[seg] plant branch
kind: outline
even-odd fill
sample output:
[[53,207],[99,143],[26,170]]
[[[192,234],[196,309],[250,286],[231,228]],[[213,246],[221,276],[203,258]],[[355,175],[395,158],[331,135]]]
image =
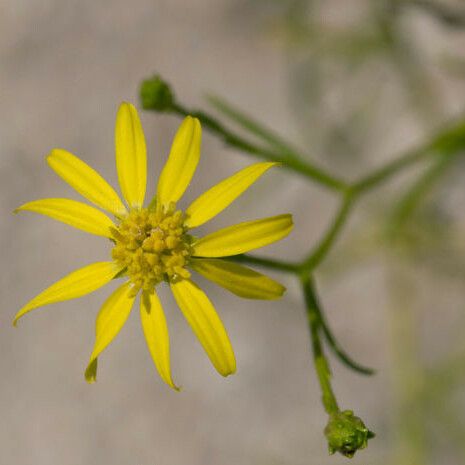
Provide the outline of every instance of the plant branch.
[[249,119],[244,120],[245,116],[230,108],[227,111],[236,113],[236,121],[242,121],[242,125],[248,125],[249,129],[266,139],[276,147],[272,148],[260,146],[244,138],[228,129],[216,119],[204,111],[187,108],[176,101],[174,94],[168,84],[159,77],[159,75],[143,81],[140,91],[141,98],[144,109],[162,112],[171,112],[183,116],[191,115],[198,117],[204,127],[224,140],[226,144],[258,158],[282,163],[284,167],[344,196],[361,194],[385,182],[400,171],[438,152],[451,152],[459,146],[465,147],[465,120],[462,118],[438,131],[433,139],[415,149],[409,151],[396,159],[373,171],[361,179],[351,184],[347,182],[306,160],[279,137],[256,122]]
[[414,211],[425,197],[429,190],[431,190],[440,178],[445,174],[452,163],[460,152],[456,152],[456,154],[449,155],[445,155],[439,158],[423,173],[416,180],[409,188],[397,204],[394,209],[389,227],[392,232],[398,232],[400,229],[412,215]]
[[340,207],[328,229],[314,250],[312,250],[300,265],[300,269],[302,273],[307,273],[315,269],[323,260],[327,255],[343,227],[354,204],[355,197],[349,190],[343,198]]
[[247,264],[261,266],[266,268],[288,273],[294,274],[298,273],[299,268],[299,264],[291,262],[279,260],[256,256],[254,255],[242,254],[239,255],[228,257],[228,259],[238,263],[242,263]]
[[365,375],[373,375],[375,372],[375,370],[371,368],[363,366],[356,362],[344,351],[335,338],[332,333],[327,322],[323,311],[320,303],[316,294],[314,294],[315,311],[317,315],[322,332],[329,346],[342,363],[355,371]]
[[266,127],[259,122],[224,100],[218,96],[208,95],[207,100],[215,109],[252,134],[264,140],[268,144],[285,153],[289,153],[297,155],[300,158],[304,158],[304,155],[300,154],[296,148],[290,143],[270,129]]
[[333,455],[336,451],[351,459],[358,450],[366,448],[369,440],[376,435],[366,427],[363,421],[350,410],[341,411],[333,391],[331,383],[331,374],[328,361],[324,353],[320,336],[322,328],[321,313],[314,284],[311,275],[301,275],[300,280],[304,296],[311,338],[314,363],[322,394],[322,400],[325,410],[330,417],[324,431],[328,444],[329,453]]
[[318,304],[312,278],[308,274],[300,278],[305,301],[308,321],[311,337],[314,363],[322,393],[322,399],[326,412],[330,415],[339,412],[339,407],[336,398],[332,389],[330,378],[331,376],[328,362],[324,353],[319,333],[321,326],[321,321],[319,317]]
[[[298,278],[302,288],[305,300],[313,350],[314,363],[322,392],[324,408],[331,417],[325,432],[330,446],[330,451],[338,450],[345,455],[351,457],[356,450],[365,447],[367,440],[373,435],[351,411],[340,411],[331,386],[329,365],[323,350],[321,339],[322,335],[336,355],[346,366],[365,374],[371,374],[373,370],[362,366],[352,360],[339,345],[328,326],[322,309],[318,301],[311,274],[324,261],[344,227],[353,208],[360,195],[379,186],[404,170],[433,156],[442,155],[438,165],[446,164],[449,156],[465,148],[465,119],[460,119],[438,131],[434,137],[418,147],[408,151],[401,156],[372,171],[357,181],[349,183],[306,160],[293,146],[273,132],[220,99],[209,99],[219,111],[257,138],[263,141],[258,144],[232,131],[208,113],[187,108],[177,102],[168,84],[158,77],[154,77],[143,82],[141,89],[141,99],[144,108],[162,112],[170,112],[182,116],[192,115],[197,117],[205,128],[223,140],[227,145],[264,160],[281,162],[284,167],[340,195],[341,204],[327,230],[317,244],[300,263],[242,254],[230,258],[236,262],[250,264],[291,274]],[[349,448],[338,442],[341,438],[339,429],[341,425],[357,439]],[[415,203],[418,188],[422,190],[426,187],[420,182],[419,188],[413,187],[412,199],[408,198],[406,208],[410,208],[411,202]],[[426,185],[430,183],[431,179],[426,179]]]
[[294,153],[289,151],[283,152],[257,145],[245,139],[227,128],[205,112],[193,109],[188,109],[178,104],[173,104],[172,109],[173,112],[183,116],[191,115],[196,117],[201,121],[202,125],[224,140],[227,145],[234,147],[249,154],[262,159],[279,162],[286,168],[306,177],[331,190],[342,192],[347,189],[347,184],[342,180],[328,173],[322,169],[309,162],[304,160]]
[[433,138],[422,145],[405,153],[392,161],[387,163],[380,168],[376,169],[358,181],[352,184],[352,188],[357,195],[361,194],[378,186],[388,180],[399,172],[417,163],[417,162],[435,155],[447,155],[455,153],[465,147],[465,119],[462,117],[438,131]]
[[421,147],[403,155],[388,163],[380,168],[375,170],[360,180],[355,182],[353,186],[356,192],[363,193],[376,187],[388,180],[397,173],[423,159],[427,153],[426,147]]

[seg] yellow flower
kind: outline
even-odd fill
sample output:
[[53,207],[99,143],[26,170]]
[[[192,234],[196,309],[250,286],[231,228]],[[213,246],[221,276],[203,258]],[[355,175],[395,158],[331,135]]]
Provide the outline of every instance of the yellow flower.
[[218,258],[241,254],[277,241],[288,235],[293,226],[290,214],[236,224],[200,238],[191,235],[190,230],[207,222],[229,205],[275,163],[256,163],[223,180],[200,196],[183,212],[176,209],[176,204],[190,183],[200,158],[201,128],[198,119],[188,116],[181,124],[175,136],[168,159],[159,178],[156,195],[148,207],[144,207],[147,174],[145,138],[135,106],[122,102],[117,115],[115,132],[116,166],[120,186],[127,208],[112,187],[93,169],[74,155],[62,149],[54,149],[47,157],[48,164],[58,175],[88,200],[115,217],[115,221],[96,208],[74,200],[55,198],[32,201],[17,208],[46,215],[87,232],[108,238],[113,244],[111,261],[94,263],[77,270],[52,285],[30,301],[17,314],[13,323],[30,311],[44,305],[80,297],[95,291],[115,278],[125,277],[127,281],[115,290],[103,304],[96,321],[96,341],[84,376],[88,382],[95,382],[98,357],[120,331],[129,315],[136,297],[140,293],[140,312],[142,327],[150,353],[161,377],[167,384],[176,389],[171,377],[168,330],[163,310],[156,292],[156,286],[162,282],[168,282],[177,303],[217,371],[224,376],[234,373],[236,369],[235,357],[227,334],[220,319],[208,297],[191,279],[190,268],[240,297],[256,299],[277,299],[284,293],[284,287],[271,279],[246,267]]

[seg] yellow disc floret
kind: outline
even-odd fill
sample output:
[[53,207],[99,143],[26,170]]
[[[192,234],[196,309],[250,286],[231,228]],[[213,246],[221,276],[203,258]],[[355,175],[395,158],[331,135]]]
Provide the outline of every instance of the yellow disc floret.
[[135,209],[130,211],[113,231],[115,245],[112,251],[112,256],[115,261],[125,267],[126,273],[133,284],[136,291],[140,289],[150,291],[161,281],[173,281],[177,279],[190,277],[190,272],[186,269],[191,253],[191,237],[187,233],[187,228],[184,224],[185,216],[180,210],[176,210],[175,204],[173,203],[166,208],[158,206],[153,209]]

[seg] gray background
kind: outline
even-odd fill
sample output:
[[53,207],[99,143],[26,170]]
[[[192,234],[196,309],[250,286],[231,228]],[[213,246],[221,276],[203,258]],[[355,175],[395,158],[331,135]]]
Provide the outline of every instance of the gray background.
[[[79,197],[46,166],[44,158],[51,148],[64,147],[86,160],[115,186],[113,138],[114,117],[120,100],[136,101],[139,80],[158,71],[172,83],[182,103],[202,106],[204,92],[218,93],[317,155],[307,144],[305,128],[289,89],[289,68],[292,55],[266,18],[271,4],[222,0],[114,1],[0,0],[0,241],[2,265],[0,276],[0,463],[20,465],[155,465],[338,464],[347,460],[339,456],[328,458],[322,428],[326,421],[309,351],[309,338],[299,289],[287,277],[275,274],[289,289],[280,302],[251,302],[237,298],[201,280],[228,329],[237,357],[238,373],[226,380],[215,373],[167,291],[161,291],[171,334],[173,375],[184,391],[175,394],[160,381],[146,348],[136,312],[100,360],[98,383],[89,387],[82,376],[93,342],[95,316],[110,287],[84,298],[38,310],[21,321],[17,330],[11,327],[12,317],[23,304],[48,285],[75,268],[109,257],[109,243],[34,214],[11,215],[12,210],[25,201],[46,197]],[[378,367],[378,374],[370,379],[350,372],[334,360],[334,386],[343,407],[354,409],[379,436],[351,462],[355,464],[395,463],[396,385],[394,365],[396,354],[385,262],[379,257],[351,267],[334,260],[317,276],[331,323],[342,344],[361,362]],[[264,250],[265,254],[297,259],[319,239],[337,206],[335,196],[276,168],[204,230],[209,230],[243,220],[286,212],[293,213],[297,229],[289,238]],[[447,281],[443,292],[435,292],[426,278],[419,282],[421,298],[416,306],[420,325],[419,345],[426,361],[448,351],[446,342],[458,338],[463,327],[463,287],[455,281]],[[321,162],[345,175],[361,173],[421,139],[422,132],[406,113],[396,90],[388,91],[380,121],[367,148],[369,160],[352,167],[322,158]],[[202,158],[198,172],[186,196],[186,202],[217,181],[250,162],[248,157],[226,148],[212,136],[204,132]],[[172,116],[141,113],[149,154],[148,194],[153,194],[158,173],[165,159],[179,120]],[[465,47],[464,33],[458,32],[453,36],[422,16],[412,21],[412,31],[433,50]],[[439,77],[446,117],[458,112],[465,101],[462,80]],[[385,190],[375,201],[361,203],[348,230],[367,217],[376,217],[391,191]],[[346,14],[345,1],[332,1],[327,20],[336,22]],[[462,197],[451,208],[464,223]],[[457,463],[444,452],[429,463]],[[354,10],[362,9],[362,2],[353,2]]]

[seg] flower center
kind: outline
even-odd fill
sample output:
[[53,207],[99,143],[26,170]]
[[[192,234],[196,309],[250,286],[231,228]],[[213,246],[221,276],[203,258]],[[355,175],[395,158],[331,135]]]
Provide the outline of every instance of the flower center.
[[136,290],[142,289],[148,291],[153,290],[156,285],[162,281],[171,281],[181,278],[189,278],[191,273],[185,268],[191,255],[191,246],[192,238],[187,233],[187,228],[184,224],[185,215],[172,204],[165,208],[159,206],[153,210],[149,209],[131,210],[127,216],[123,218],[117,227],[113,231],[115,245],[112,251],[112,257],[119,264],[125,267],[126,273]]

